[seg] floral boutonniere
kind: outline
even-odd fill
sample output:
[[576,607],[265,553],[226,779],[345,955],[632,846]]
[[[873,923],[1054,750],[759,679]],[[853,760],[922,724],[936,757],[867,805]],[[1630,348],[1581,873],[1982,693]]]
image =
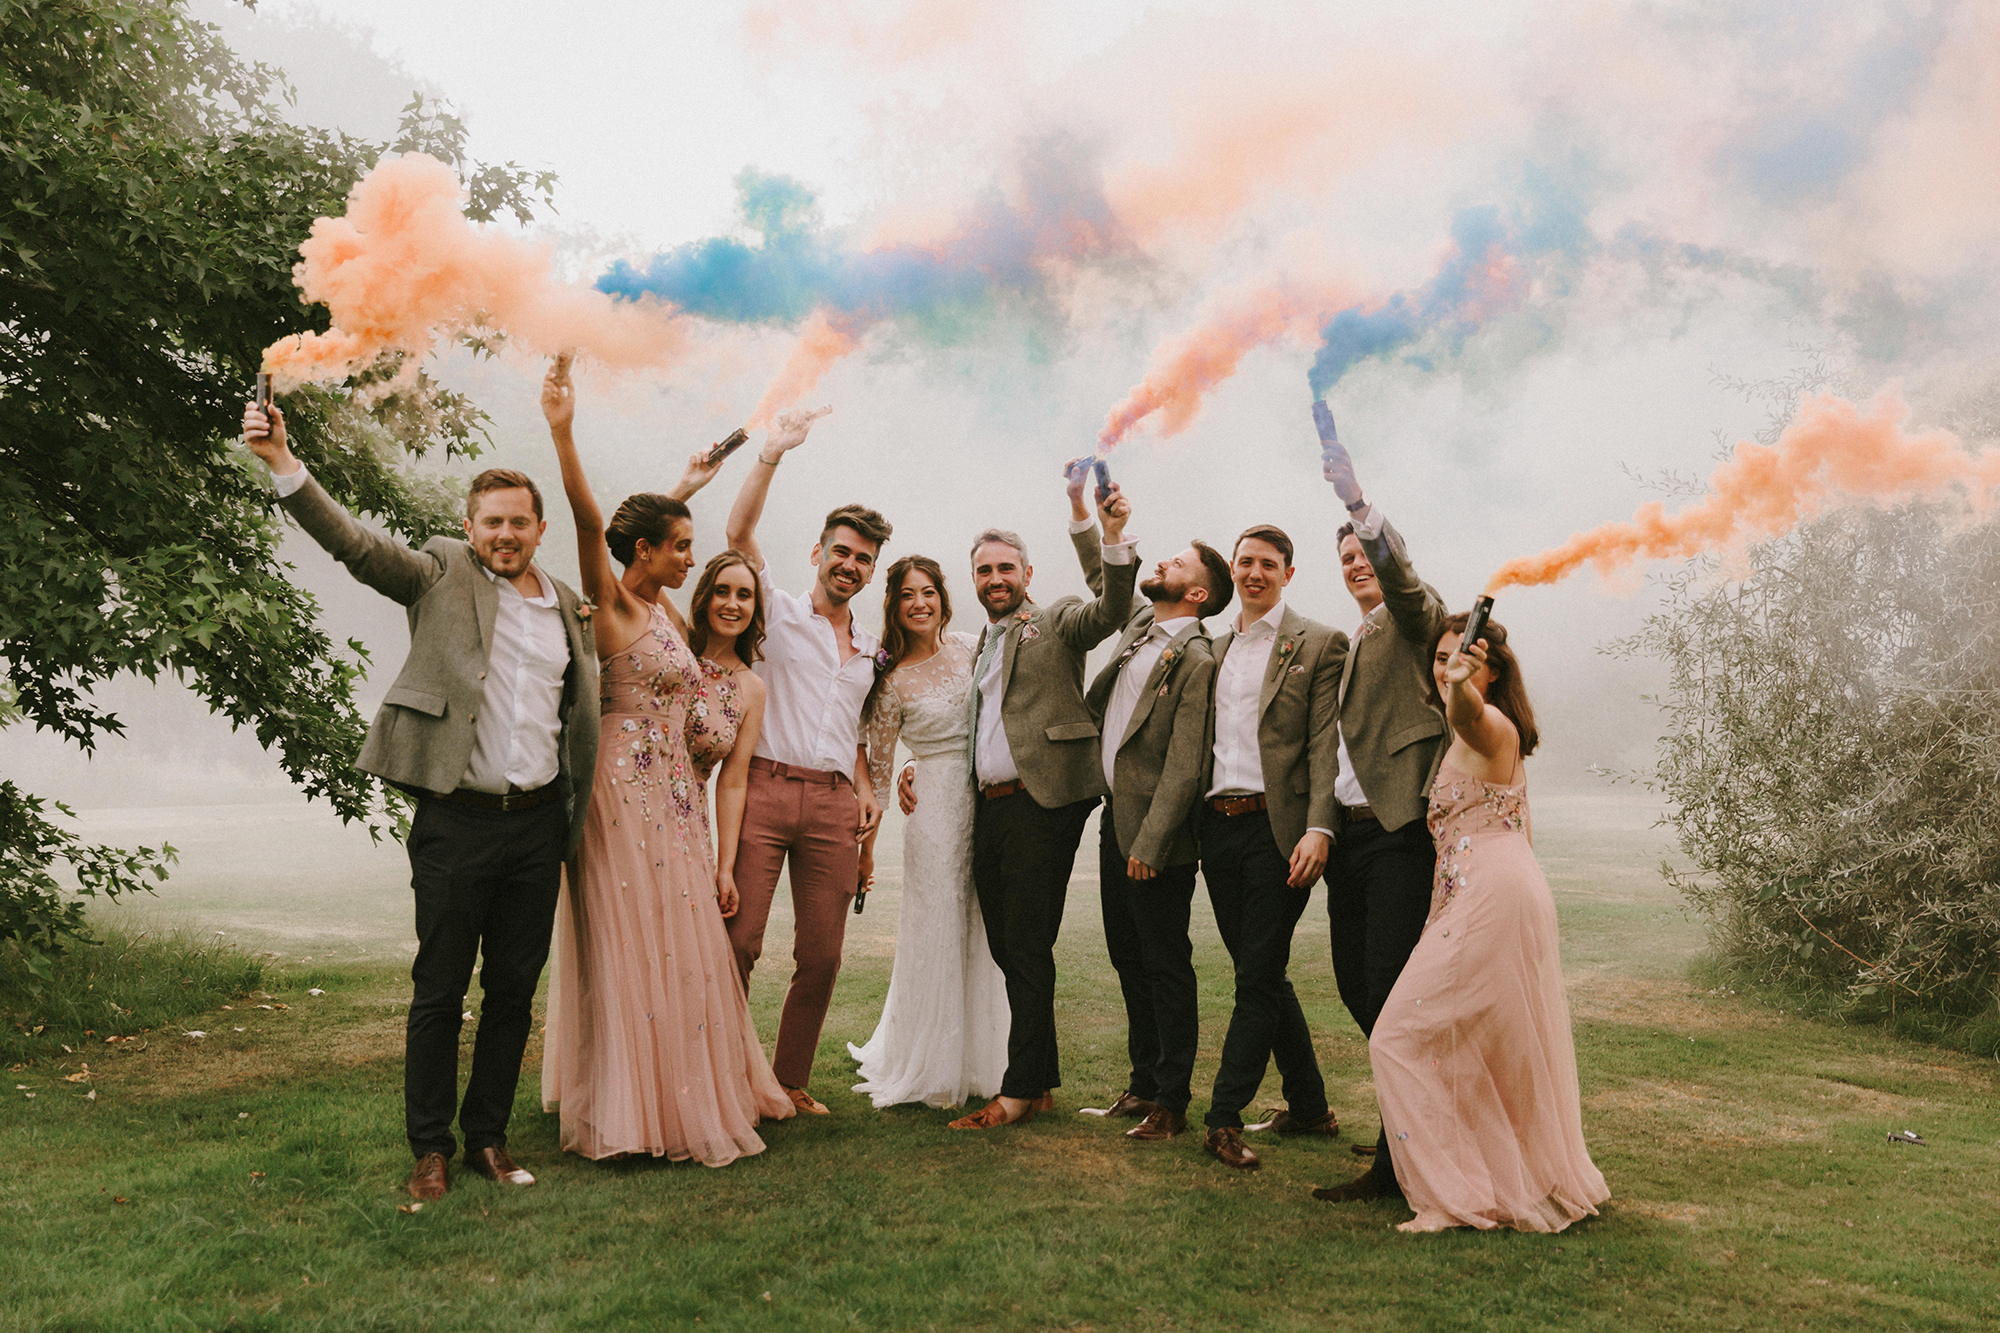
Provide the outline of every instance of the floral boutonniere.
[[1174,647],[1168,647],[1162,654],[1158,663],[1159,669],[1163,672],[1170,671],[1182,654],[1182,650]]
[[877,650],[873,657],[874,669],[877,675],[884,674],[892,669],[894,662],[886,648]]
[[575,611],[576,618],[587,626],[596,608],[589,599],[579,599]]
[[1034,617],[1034,610],[1029,608],[1024,608],[1016,613],[1015,618],[1019,623],[1025,625],[1031,622]]
[[1298,644],[1290,636],[1280,637],[1276,650],[1278,655],[1281,659],[1290,655]]

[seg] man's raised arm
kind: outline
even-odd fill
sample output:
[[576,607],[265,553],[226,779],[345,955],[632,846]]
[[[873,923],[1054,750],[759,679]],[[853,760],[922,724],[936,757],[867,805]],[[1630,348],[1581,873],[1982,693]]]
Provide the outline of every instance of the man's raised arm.
[[789,451],[804,442],[813,421],[831,411],[830,405],[815,410],[791,412],[781,415],[772,426],[736,497],[726,524],[726,537],[730,548],[743,552],[755,568],[763,568],[763,558],[756,539],[756,532],[776,469]]
[[[1100,556],[1102,591],[1090,602],[1073,602],[1055,607],[1053,620],[1057,634],[1076,651],[1085,652],[1124,628],[1131,616],[1137,568],[1134,546],[1124,538],[1124,530],[1130,514],[1130,504],[1114,482],[1108,497],[1099,507],[1103,536]],[[1078,537],[1080,562],[1089,578],[1090,562]]]
[[1324,473],[1346,508],[1355,534],[1368,558],[1389,614],[1403,638],[1429,646],[1441,632],[1447,614],[1440,598],[1414,573],[1401,537],[1378,510],[1364,498],[1349,453],[1338,440],[1331,412],[1322,400],[1312,406],[1321,446]]

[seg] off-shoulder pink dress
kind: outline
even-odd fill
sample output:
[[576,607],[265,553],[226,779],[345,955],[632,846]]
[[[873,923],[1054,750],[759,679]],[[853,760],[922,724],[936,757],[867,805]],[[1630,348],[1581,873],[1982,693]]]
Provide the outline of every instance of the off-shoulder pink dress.
[[544,1108],[561,1113],[561,1147],[593,1159],[638,1153],[722,1165],[765,1148],[755,1124],[796,1113],[771,1069],[751,1022],[716,897],[711,837],[702,784],[690,758],[685,736],[688,701],[703,681],[699,663],[656,606],[648,631],[601,665],[601,743],[576,873],[564,886],[556,920],[543,1081]]
[[1419,941],[1386,1002],[1369,1041],[1375,1084],[1399,1182],[1416,1217],[1401,1229],[1424,1232],[1458,1226],[1559,1232],[1610,1196],[1584,1142],[1571,1018],[1561,971],[1557,920],[1552,895],[1527,838],[1526,782],[1486,783],[1446,763],[1432,788],[1429,822],[1438,850],[1431,912]]

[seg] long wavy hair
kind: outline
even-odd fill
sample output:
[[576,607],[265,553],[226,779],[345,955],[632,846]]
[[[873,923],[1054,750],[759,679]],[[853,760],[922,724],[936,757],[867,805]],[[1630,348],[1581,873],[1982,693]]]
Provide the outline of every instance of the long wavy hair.
[[752,613],[745,627],[737,634],[735,652],[747,667],[762,659],[761,646],[765,636],[765,608],[758,571],[747,554],[731,548],[711,558],[704,567],[691,599],[688,617],[689,645],[698,658],[706,656],[710,634],[709,611],[719,575],[728,568],[740,565],[749,572],[754,592]]
[[940,644],[951,619],[950,599],[941,567],[935,560],[923,555],[909,555],[896,560],[889,568],[885,577],[882,643],[884,658],[878,660],[877,674],[864,703],[862,717],[868,716],[889,674],[904,658],[912,646],[914,636],[902,625],[898,610],[899,599],[905,583],[913,570],[926,574],[938,590],[940,619],[937,630]]
[[[1538,745],[1539,735],[1532,707],[1522,681],[1518,661],[1508,644],[1507,630],[1498,622],[1489,620],[1481,636],[1487,644],[1487,662],[1493,673],[1493,678],[1486,691],[1486,701],[1501,711],[1515,725],[1519,737],[1521,758],[1529,757]],[[1461,612],[1449,616],[1438,636],[1431,644],[1430,660],[1434,661],[1437,647],[1445,633],[1463,633],[1469,620],[1469,613]],[[1431,681],[1433,699],[1442,710],[1444,703],[1438,695],[1434,675]]]

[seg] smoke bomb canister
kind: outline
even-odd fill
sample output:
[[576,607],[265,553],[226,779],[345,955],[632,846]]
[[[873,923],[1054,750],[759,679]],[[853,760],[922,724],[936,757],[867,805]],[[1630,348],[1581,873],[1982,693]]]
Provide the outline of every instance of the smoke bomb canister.
[[1461,638],[1461,647],[1477,642],[1483,635],[1489,621],[1494,599],[1489,595],[1482,595],[1476,598]]
[[747,430],[739,427],[723,440],[711,447],[707,457],[708,464],[712,466],[719,463],[744,444],[748,438]]
[[1106,502],[1110,494],[1110,478],[1107,461],[1098,457],[1092,463],[1096,478],[1096,496],[1100,506]]
[[260,409],[268,409],[272,400],[272,377],[269,373],[257,372],[254,378],[253,398],[256,406]]

